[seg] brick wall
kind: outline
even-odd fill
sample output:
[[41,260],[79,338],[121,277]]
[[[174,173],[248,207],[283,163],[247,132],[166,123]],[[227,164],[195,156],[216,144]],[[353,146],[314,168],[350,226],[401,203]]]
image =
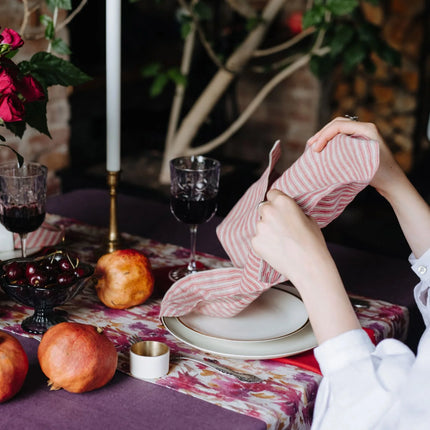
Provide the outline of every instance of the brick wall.
[[[48,125],[52,139],[28,127],[22,139],[18,138],[2,128],[2,133],[6,138],[8,143],[20,152],[26,160],[39,162],[48,166],[48,194],[52,195],[60,192],[62,184],[55,173],[69,164],[69,144],[70,130],[69,126],[70,110],[68,99],[68,88],[57,86],[49,87],[49,102],[47,106],[47,113]],[[25,43],[13,60],[18,62],[29,58],[36,52],[47,49],[47,41],[43,39],[31,40],[43,31],[39,24],[38,16],[32,15],[24,35]],[[21,26],[22,18],[22,2],[15,0],[1,0],[0,5],[0,24],[1,28],[7,27],[19,31]],[[2,150],[0,154],[0,160],[4,161],[13,157],[10,151]],[[67,41],[68,36],[67,30],[58,35]]]

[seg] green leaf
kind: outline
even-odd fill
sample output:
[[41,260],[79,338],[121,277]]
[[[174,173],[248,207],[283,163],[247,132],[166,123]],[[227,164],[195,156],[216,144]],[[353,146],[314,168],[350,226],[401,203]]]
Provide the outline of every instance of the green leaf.
[[187,81],[186,77],[182,74],[178,68],[172,68],[167,71],[167,74],[170,80],[171,80],[177,85],[181,85],[185,86],[187,82]]
[[327,0],[326,4],[328,9],[335,15],[336,15],[340,16],[349,14],[353,12],[359,5],[359,1],[357,0]]
[[352,40],[354,34],[354,30],[352,26],[348,25],[339,24],[336,28],[333,36],[329,43],[331,49],[330,54],[333,58],[334,57],[338,56]]
[[31,57],[30,61],[22,61],[19,65],[21,71],[25,70],[28,73],[30,73],[46,87],[53,85],[74,86],[84,83],[91,79],[88,75],[83,72],[78,68],[68,61],[46,52],[38,52]]
[[375,47],[375,51],[380,58],[390,64],[396,67],[400,67],[402,62],[402,58],[400,53],[396,50],[390,46],[383,40],[379,40],[378,44]]
[[141,68],[141,75],[144,77],[151,77],[155,76],[159,73],[161,69],[161,64],[159,63],[155,63],[155,62],[144,66],[144,67]]
[[[9,149],[13,152],[14,152],[17,158],[19,167],[20,167],[23,165],[24,161],[24,159],[21,154],[20,154],[15,150],[13,148],[6,144],[0,144],[1,147],[5,147]],[[2,136],[0,136],[0,140],[5,141],[4,137]]]
[[71,54],[71,51],[67,44],[63,39],[59,38],[55,38],[52,42],[52,50],[61,55],[67,55]]
[[262,24],[262,20],[261,16],[255,16],[257,17],[252,17],[247,19],[246,22],[246,30],[249,32],[256,28],[261,22]]
[[191,31],[192,27],[192,23],[189,21],[182,21],[180,28],[180,31],[182,39],[186,39],[186,38]]
[[5,123],[6,128],[10,130],[11,132],[20,138],[22,138],[26,128],[26,124],[24,121],[21,121],[17,122]]
[[198,17],[201,21],[209,21],[212,19],[213,15],[212,10],[206,3],[202,1],[198,1],[195,5],[193,9],[194,12]]
[[46,113],[46,106],[47,102],[44,100],[40,101],[37,101],[26,104],[25,120],[27,124],[35,129],[51,138],[50,133],[48,129]]
[[322,78],[327,75],[332,71],[333,67],[333,62],[328,55],[322,57],[320,56],[312,56],[312,57],[309,64],[310,65],[310,69],[314,75],[320,78]]
[[357,44],[350,46],[347,51],[346,49],[343,60],[343,65],[345,72],[349,73],[359,64],[365,59],[367,54],[366,50],[362,44]]
[[40,18],[41,23],[45,26],[45,37],[48,41],[49,40],[53,39],[55,35],[55,29],[54,24],[52,18],[46,15],[42,15]]
[[50,10],[54,10],[56,6],[57,7],[61,9],[70,10],[72,9],[72,4],[71,0],[45,0],[46,3],[50,9]]
[[324,23],[324,19],[325,13],[326,10],[324,6],[320,6],[315,4],[312,8],[305,12],[302,19],[302,24],[304,29],[314,26],[317,27],[322,24]]
[[378,39],[379,28],[372,24],[364,21],[358,26],[358,33],[359,39],[363,42],[367,43],[368,45],[373,46],[376,44]]
[[150,96],[153,97],[157,96],[162,93],[163,90],[168,82],[168,78],[166,74],[158,74],[160,75],[156,76],[151,86],[150,91]]

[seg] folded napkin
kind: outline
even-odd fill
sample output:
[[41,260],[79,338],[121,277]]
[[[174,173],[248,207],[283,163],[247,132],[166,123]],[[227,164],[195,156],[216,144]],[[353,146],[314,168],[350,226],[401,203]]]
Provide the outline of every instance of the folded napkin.
[[269,156],[269,165],[259,180],[250,187],[218,227],[216,234],[235,267],[214,269],[190,275],[174,283],[166,294],[161,305],[160,316],[179,316],[195,311],[212,316],[230,317],[237,314],[254,300],[264,291],[274,285],[287,279],[255,254],[250,242],[255,233],[255,228],[258,217],[258,203],[265,199],[266,192],[270,189],[279,189],[294,199],[306,214],[314,218],[320,227],[324,227],[339,215],[361,190],[366,187],[374,175],[379,165],[379,146],[377,142],[354,136],[338,135],[330,141],[322,152],[315,152],[309,146],[299,159],[279,177],[273,169],[281,154],[280,141],[275,142]]
[[[64,235],[64,231],[63,229],[44,222],[41,227],[36,230],[27,234],[27,250],[49,246],[52,246],[57,244],[63,239]],[[18,234],[14,234],[14,239],[15,249],[21,249],[21,244],[20,239]]]

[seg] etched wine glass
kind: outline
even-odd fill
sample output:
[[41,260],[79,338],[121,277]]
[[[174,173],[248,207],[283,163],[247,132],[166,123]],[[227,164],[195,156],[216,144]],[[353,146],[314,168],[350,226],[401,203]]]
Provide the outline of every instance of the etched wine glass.
[[187,156],[176,158],[170,161],[170,169],[171,179],[170,192],[171,196],[170,201],[170,207],[173,214],[177,220],[188,225],[190,232],[190,257],[187,265],[171,270],[169,274],[169,278],[174,281],[200,270],[197,266],[196,261],[196,247],[197,231],[198,225],[210,220],[215,213],[217,208],[217,198],[219,186],[220,168],[220,162],[214,159],[198,155],[200,156]]
[[45,217],[47,167],[37,163],[25,163],[20,167],[16,162],[0,163],[0,222],[4,225],[7,230],[19,234],[21,243],[21,253],[23,258],[27,257],[26,241],[28,233],[36,230],[41,226]]

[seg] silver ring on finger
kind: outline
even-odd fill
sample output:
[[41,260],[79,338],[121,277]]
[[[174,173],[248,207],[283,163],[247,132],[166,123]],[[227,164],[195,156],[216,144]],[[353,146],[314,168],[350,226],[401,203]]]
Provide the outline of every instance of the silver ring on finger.
[[261,214],[260,213],[260,208],[266,203],[268,202],[266,201],[263,201],[259,202],[257,206],[257,210],[259,218],[260,221],[262,218]]
[[349,115],[348,114],[344,115],[344,117],[349,119],[353,121],[357,121],[359,120],[358,116],[353,115]]

